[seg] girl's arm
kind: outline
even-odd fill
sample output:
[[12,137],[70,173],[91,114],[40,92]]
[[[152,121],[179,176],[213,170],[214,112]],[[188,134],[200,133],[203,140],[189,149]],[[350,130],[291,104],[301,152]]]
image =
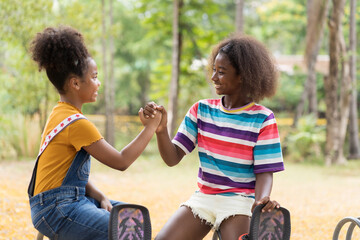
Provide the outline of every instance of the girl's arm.
[[99,202],[100,202],[101,208],[102,208],[110,212],[112,208],[112,203],[111,205],[110,201],[97,187],[89,180],[86,186],[86,195],[93,198]]
[[162,118],[160,123],[156,131],[157,140],[158,144],[158,148],[161,156],[165,163],[169,166],[174,166],[178,164],[185,155],[184,151],[180,149],[180,148],[173,144],[170,138],[167,127],[167,112],[163,106],[159,106],[152,102],[146,105],[144,109],[144,113],[146,118],[155,117],[159,111],[162,113]]
[[137,135],[135,139],[126,146],[120,151],[117,150],[109,144],[106,140],[102,139],[88,146],[83,148],[92,156],[109,167],[123,171],[127,169],[141,154],[144,150],[151,139],[161,120],[161,113],[156,115],[152,118],[146,119],[144,116],[143,111],[144,110],[140,109],[139,114],[140,119],[144,126],[143,130]]
[[256,206],[262,204],[266,204],[262,210],[263,212],[266,211],[270,211],[275,208],[279,208],[280,206],[276,201],[272,200],[271,202],[270,197],[273,181],[273,173],[271,172],[266,172],[264,173],[260,173],[256,174],[255,198],[255,201],[252,207],[252,212]]

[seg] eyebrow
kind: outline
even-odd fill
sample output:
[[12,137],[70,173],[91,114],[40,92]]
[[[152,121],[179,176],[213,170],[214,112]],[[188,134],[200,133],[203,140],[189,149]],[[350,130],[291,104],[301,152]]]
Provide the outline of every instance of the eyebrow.
[[[217,67],[220,69],[226,70],[228,69],[222,66]],[[215,64],[212,66],[215,67]]]

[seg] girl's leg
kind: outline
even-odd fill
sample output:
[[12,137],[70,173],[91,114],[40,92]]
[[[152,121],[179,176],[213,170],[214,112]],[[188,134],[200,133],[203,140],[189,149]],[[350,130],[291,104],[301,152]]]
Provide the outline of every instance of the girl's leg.
[[231,240],[238,239],[240,235],[245,234],[243,233],[248,233],[250,228],[250,218],[249,216],[241,215],[237,215],[228,218],[221,223],[220,226],[220,231],[222,239],[223,240]]
[[185,206],[181,206],[171,217],[157,235],[155,239],[158,240],[185,240],[183,239],[199,240],[203,239],[212,228],[199,218],[194,216],[192,212],[189,208]]
[[[108,229],[110,214],[107,210],[101,208],[99,202],[94,199],[90,197],[85,197],[77,203],[75,209],[73,206],[71,212],[63,212],[66,208],[65,206],[59,207],[59,211],[65,216],[67,217],[62,227],[59,231],[58,238],[60,240],[108,240]],[[119,204],[120,202],[115,201],[111,201],[113,206]]]

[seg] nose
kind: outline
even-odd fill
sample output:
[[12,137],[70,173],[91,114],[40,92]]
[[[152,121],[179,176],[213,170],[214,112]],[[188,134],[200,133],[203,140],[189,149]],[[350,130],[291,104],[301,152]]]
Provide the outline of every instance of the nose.
[[213,71],[211,78],[212,81],[214,81],[218,80],[218,77],[216,71]]
[[97,84],[99,88],[101,84],[101,83],[97,78]]

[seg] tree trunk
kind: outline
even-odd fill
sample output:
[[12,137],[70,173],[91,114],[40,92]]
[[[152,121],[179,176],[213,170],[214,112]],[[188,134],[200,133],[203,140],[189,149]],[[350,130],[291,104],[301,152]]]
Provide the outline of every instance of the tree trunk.
[[356,0],[351,0],[350,3],[350,37],[349,35],[350,41],[349,45],[350,53],[350,74],[352,90],[350,109],[349,126],[349,159],[360,159],[360,155],[359,132],[358,127],[357,96],[356,72]]
[[235,0],[236,8],[235,7],[236,11],[235,17],[236,15],[235,22],[236,33],[243,33],[244,31],[244,18],[243,14],[244,2],[246,0]]
[[[333,4],[331,17],[329,21],[329,28],[330,32],[329,37],[329,49],[330,61],[329,76],[325,80],[324,87],[325,85],[326,113],[327,126],[326,137],[326,154],[325,161],[327,165],[344,163],[346,160],[344,156],[342,147],[343,145],[342,132],[344,123],[343,118],[340,114],[346,114],[346,109],[340,111],[338,107],[350,107],[345,105],[346,103],[344,93],[341,94],[341,99],[339,102],[338,96],[339,86],[338,82],[339,74],[339,65],[343,49],[342,36],[343,36],[342,29],[342,19],[344,11],[344,6],[345,0],[332,0]],[[342,83],[345,81],[346,76],[343,76]],[[340,91],[343,92],[345,85]]]
[[341,58],[342,60],[341,65],[342,69],[341,74],[340,97],[339,105],[340,116],[339,114],[340,119],[339,124],[340,124],[339,131],[339,153],[338,157],[334,163],[339,164],[346,162],[346,159],[344,155],[344,146],[348,123],[349,117],[351,98],[351,82],[350,73],[349,58],[347,57],[348,53],[347,53],[345,40],[341,29],[341,35],[339,36],[340,40]]
[[[115,88],[114,67],[114,53],[115,55],[114,46],[114,41],[112,31],[110,31],[109,38],[109,53],[110,61],[108,70],[109,72],[109,97],[107,116],[106,114],[107,126],[107,141],[113,146],[115,146],[115,131],[114,114],[115,92]],[[109,18],[110,22],[109,25],[109,29],[111,29],[113,25],[113,0],[109,0]]]
[[181,48],[181,35],[179,27],[179,23],[181,8],[183,3],[182,0],[174,0],[173,19],[173,41],[172,64],[172,70],[170,86],[168,114],[169,129],[169,133],[172,138],[176,127],[177,113],[177,104],[179,88],[179,72],[180,68]]
[[[102,0],[102,45],[103,67],[103,71],[104,85],[105,113],[105,138],[109,144],[110,144],[114,146],[114,130],[113,113],[111,95],[111,81],[108,74],[111,67],[109,69],[107,59],[108,55],[107,48],[107,37],[108,33],[106,23],[107,14],[106,11],[106,4],[105,0]],[[112,49],[109,50],[112,51]],[[111,60],[110,63],[111,65]]]
[[148,64],[146,64],[145,68],[140,70],[139,73],[139,75],[137,77],[137,81],[140,87],[140,91],[138,97],[139,97],[141,106],[145,106],[148,101],[149,101],[148,96],[148,92],[150,85],[150,70]]
[[318,112],[317,101],[316,71],[315,67],[320,46],[324,30],[325,22],[328,11],[328,0],[308,0],[307,5],[307,24],[306,45],[305,54],[304,58],[307,68],[308,73],[306,83],[305,81],[304,89],[302,94],[294,116],[293,126],[296,126],[299,118],[303,115],[306,101],[308,98],[309,104],[308,108],[310,113],[317,117]]

